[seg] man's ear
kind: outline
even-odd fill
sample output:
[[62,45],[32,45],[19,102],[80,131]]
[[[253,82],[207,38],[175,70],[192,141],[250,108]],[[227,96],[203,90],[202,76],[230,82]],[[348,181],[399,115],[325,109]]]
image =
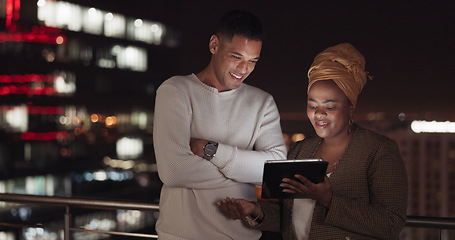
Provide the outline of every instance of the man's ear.
[[212,35],[210,39],[209,45],[209,49],[212,54],[216,53],[217,50],[220,43],[220,41],[218,37],[219,36],[213,35]]

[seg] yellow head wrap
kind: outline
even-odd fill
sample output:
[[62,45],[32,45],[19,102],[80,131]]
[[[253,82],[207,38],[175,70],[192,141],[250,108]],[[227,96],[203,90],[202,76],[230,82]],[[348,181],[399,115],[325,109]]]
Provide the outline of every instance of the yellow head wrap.
[[349,99],[353,106],[356,106],[357,99],[358,95],[362,90],[367,80],[367,74],[364,70],[365,66],[365,60],[362,54],[349,43],[342,43],[328,48],[317,55],[308,72],[309,83],[308,86],[308,92],[313,83],[322,80],[333,80]]

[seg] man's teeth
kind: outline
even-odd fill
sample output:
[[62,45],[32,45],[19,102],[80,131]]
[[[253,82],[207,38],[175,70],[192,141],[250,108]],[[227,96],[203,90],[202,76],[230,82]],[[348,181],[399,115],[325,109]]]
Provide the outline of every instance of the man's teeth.
[[317,124],[320,125],[327,125],[327,123],[326,122],[318,121]]
[[241,79],[242,77],[243,76],[239,76],[233,73],[231,73],[231,75],[238,79]]

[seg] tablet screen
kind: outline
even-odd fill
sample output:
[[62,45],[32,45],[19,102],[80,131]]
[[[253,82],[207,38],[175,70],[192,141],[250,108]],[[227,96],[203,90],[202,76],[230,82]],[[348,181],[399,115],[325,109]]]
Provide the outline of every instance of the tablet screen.
[[323,182],[327,167],[328,162],[322,161],[322,159],[299,159],[295,160],[270,160],[266,161],[264,167],[261,197],[265,199],[295,198],[303,198],[305,197],[298,194],[283,193],[280,186],[282,178],[290,178],[295,179],[294,175],[299,174],[306,177],[310,180],[315,183]]

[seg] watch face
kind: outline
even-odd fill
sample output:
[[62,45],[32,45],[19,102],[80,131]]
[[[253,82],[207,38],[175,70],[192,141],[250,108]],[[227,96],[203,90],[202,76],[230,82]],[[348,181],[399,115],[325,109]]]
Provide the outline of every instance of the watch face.
[[209,156],[213,156],[216,152],[217,149],[215,145],[213,144],[207,144],[204,149],[205,154]]

